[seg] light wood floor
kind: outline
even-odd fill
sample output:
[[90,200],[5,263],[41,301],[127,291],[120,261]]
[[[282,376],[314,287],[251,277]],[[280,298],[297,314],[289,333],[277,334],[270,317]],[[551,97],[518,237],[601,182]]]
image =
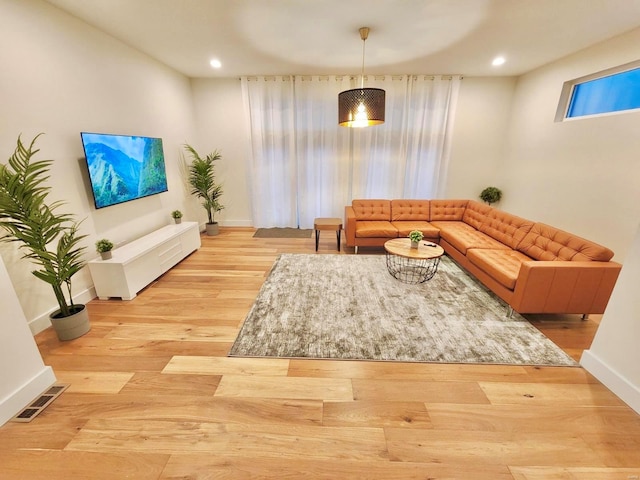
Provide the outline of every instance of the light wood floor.
[[[640,478],[640,417],[581,368],[416,364],[380,362],[226,358],[227,353],[277,254],[287,252],[314,253],[314,239],[253,239],[253,229],[223,229],[218,237],[203,237],[203,247],[138,295],[133,301],[95,300],[88,304],[93,326],[89,335],[61,344],[49,330],[36,337],[46,364],[52,366],[59,380],[72,386],[30,424],[9,423],[0,429],[0,480],[27,479],[137,479],[437,479],[538,480],[542,479],[627,480]],[[582,322],[578,316],[532,318],[532,322],[576,359],[589,346],[598,325],[598,317]],[[335,253],[335,235],[323,231],[319,253]],[[363,248],[361,253],[381,253]]]

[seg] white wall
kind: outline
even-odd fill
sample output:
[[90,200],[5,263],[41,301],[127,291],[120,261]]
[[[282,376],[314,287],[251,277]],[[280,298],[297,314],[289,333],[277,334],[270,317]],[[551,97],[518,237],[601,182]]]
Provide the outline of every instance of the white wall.
[[50,367],[45,367],[33,337],[27,325],[26,320],[2,259],[0,259],[0,317],[0,383],[0,426],[15,415],[31,401],[56,381],[54,374]]
[[637,287],[640,276],[640,228],[639,228],[624,264],[619,278],[590,349],[583,352],[581,364],[636,411],[640,414],[640,303],[637,297]]
[[504,195],[502,205],[504,209],[530,219],[545,222],[602,244],[614,250],[616,260],[623,261],[631,244],[640,214],[640,134],[640,111],[555,123],[554,119],[563,82],[639,59],[640,28],[536,70],[519,78],[512,106],[511,127],[507,132],[507,146],[501,170]]
[[499,173],[499,167],[504,156],[505,134],[509,125],[512,98],[515,90],[516,79],[512,77],[465,77],[461,84],[454,126],[453,140],[446,191],[446,198],[468,198],[477,199],[484,187],[493,186],[506,190]]
[[[95,257],[94,242],[106,236],[117,244],[131,240],[170,222],[170,211],[182,209],[187,219],[194,219],[198,213],[186,193],[179,166],[181,145],[195,136],[191,86],[187,78],[41,0],[0,0],[0,63],[2,70],[0,82],[0,160],[4,163],[13,152],[18,134],[28,141],[39,132],[46,132],[37,144],[41,150],[39,159],[54,159],[50,181],[52,199],[65,199],[68,203],[63,209],[84,220],[81,231],[87,235],[88,258]],[[100,210],[95,209],[87,184],[83,150],[79,135],[81,131],[155,136],[163,137],[169,192]],[[25,314],[35,332],[48,325],[47,314],[57,306],[50,287],[31,275],[29,266],[12,246],[3,244],[0,249]],[[84,302],[92,297],[90,273],[86,269],[74,277],[74,293]]]
[[[246,156],[250,150],[249,134],[247,130],[247,120],[245,119],[240,82],[239,78],[228,78],[224,79],[192,79],[193,98],[197,130],[196,140],[193,145],[201,155],[217,149],[223,157],[216,165],[216,176],[223,185],[223,192],[222,202],[225,207],[218,215],[220,222],[227,226],[253,226],[249,193],[247,185]],[[201,207],[203,218],[207,217]]]
[[518,79],[507,138],[506,154],[500,167],[505,188],[502,204],[505,209],[528,218],[542,221],[603,244],[614,250],[616,260],[623,262],[623,268],[591,348],[583,354],[582,365],[640,414],[640,314],[637,292],[640,281],[640,232],[636,234],[640,215],[640,162],[637,155],[640,150],[640,115],[638,111],[558,123],[554,121],[563,82],[637,60],[640,41],[640,28],[533,71]]

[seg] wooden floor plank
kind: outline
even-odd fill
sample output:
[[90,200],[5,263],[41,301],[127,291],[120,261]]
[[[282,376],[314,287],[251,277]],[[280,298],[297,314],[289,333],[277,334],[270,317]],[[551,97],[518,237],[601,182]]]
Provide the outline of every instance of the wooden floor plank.
[[211,375],[254,375],[277,376],[286,376],[288,370],[289,360],[285,359],[267,359],[237,358],[202,356],[174,356],[163,370],[163,373],[173,373]]
[[167,374],[152,372],[138,372],[133,376],[121,390],[122,394],[137,395],[143,397],[154,395],[193,395],[209,397],[213,396],[220,380],[220,375]]
[[112,329],[106,338],[115,339],[170,340],[185,342],[193,341],[204,342],[222,342],[233,343],[238,333],[238,329],[230,326],[199,326],[184,324],[165,324],[163,325],[136,324],[132,325],[119,325]]
[[476,466],[393,462],[374,460],[358,461],[335,458],[329,460],[319,459],[310,459],[262,458],[250,459],[239,457],[204,455],[172,455],[162,475],[160,480],[246,480],[251,479],[274,480],[290,479],[323,480],[440,480],[468,479],[481,480],[513,480],[513,477],[505,466],[492,467],[484,465],[480,470]]
[[207,453],[224,452],[228,455],[246,457],[345,459],[388,459],[383,429],[365,428],[277,425],[248,425],[196,422],[176,422],[164,421],[91,419],[64,449],[70,451],[172,453]]
[[516,466],[520,465],[553,466],[569,465],[576,466],[603,467],[607,466],[580,436],[572,433],[564,434],[556,432],[552,435],[527,432],[462,431],[384,428],[391,460],[401,461],[454,464],[459,463],[463,464]]
[[[223,228],[217,237],[202,236],[202,247],[140,292],[132,301],[95,299],[87,304],[93,328],[86,336],[61,343],[50,328],[35,337],[44,360],[59,378],[71,379],[73,385],[29,424],[8,423],[0,428],[0,478],[60,480],[122,478],[149,480],[276,479],[327,479],[550,480],[635,480],[640,474],[640,416],[624,404],[582,368],[289,359],[227,358],[227,352],[279,253],[305,253],[315,255],[353,255],[353,248],[335,249],[335,236],[322,236],[318,254],[313,239],[254,239],[252,227]],[[595,315],[584,321],[577,315],[526,315],[530,322],[576,359],[590,345],[601,319]],[[382,248],[365,248],[362,253],[385,256]]]
[[61,371],[56,374],[58,382],[70,384],[67,391],[71,393],[118,393],[124,386],[134,375],[134,373],[128,372],[108,372],[78,371]]
[[640,468],[601,468],[561,467],[510,467],[515,480],[640,480]]
[[289,377],[224,375],[215,394],[216,396],[233,397],[305,399],[314,399],[328,401],[350,401],[354,399],[353,388],[350,380],[340,379],[323,379],[315,378]]
[[640,429],[640,417],[627,406],[580,407],[557,405],[531,405],[524,409],[520,404],[510,405],[465,405],[440,403],[442,404],[427,404],[426,408],[433,428],[438,429],[511,432],[519,430],[538,433],[571,432],[623,435],[630,429],[634,431]]
[[0,450],[0,472],[2,480],[49,480],[57,478],[63,478],[69,480],[109,480],[131,478],[138,480],[154,480],[158,479],[169,459],[169,454],[141,453],[134,455],[127,453],[108,453],[72,452],[53,450],[29,450],[7,453]]
[[517,404],[525,406],[542,405],[562,406],[569,405],[574,407],[579,406],[621,406],[626,405],[603,385],[597,384],[578,385],[570,384],[555,385],[527,383],[516,383],[504,384],[493,382],[481,382],[480,385],[492,404],[507,405]]
[[405,401],[432,403],[448,402],[466,404],[485,404],[489,401],[477,382],[425,382],[419,381],[397,380],[353,379],[354,399],[359,400]]
[[184,395],[160,393],[144,396],[133,393],[122,393],[117,395],[93,394],[65,394],[49,407],[47,413],[66,416],[76,419],[80,424],[89,419],[98,419],[112,421],[131,420],[215,423],[237,423],[251,425],[263,424],[268,425],[322,425],[323,402],[319,400],[256,399],[215,397],[195,394]]
[[425,406],[422,402],[363,401],[352,401],[350,402],[326,402],[323,411],[322,424],[326,426],[367,426],[390,427],[408,427],[431,428],[431,422]]

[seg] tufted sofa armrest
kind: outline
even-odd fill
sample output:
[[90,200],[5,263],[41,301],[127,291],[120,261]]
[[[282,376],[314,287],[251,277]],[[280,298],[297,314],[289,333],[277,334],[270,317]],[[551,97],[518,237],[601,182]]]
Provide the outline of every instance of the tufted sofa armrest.
[[509,303],[513,309],[520,313],[553,313],[560,312],[582,314],[600,314],[604,312],[622,266],[618,262],[578,261],[532,261],[522,262],[516,283],[513,298]]

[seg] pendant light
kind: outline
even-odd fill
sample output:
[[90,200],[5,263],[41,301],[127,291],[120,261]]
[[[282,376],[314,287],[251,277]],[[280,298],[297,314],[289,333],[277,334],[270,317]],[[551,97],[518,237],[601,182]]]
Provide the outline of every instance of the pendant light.
[[340,126],[353,127],[365,127],[384,123],[385,115],[385,90],[377,88],[364,88],[364,72],[365,42],[368,37],[369,31],[369,27],[363,27],[359,29],[361,39],[363,40],[363,52],[362,61],[361,84],[360,88],[343,91],[339,95],[338,101],[339,105],[338,120]]

